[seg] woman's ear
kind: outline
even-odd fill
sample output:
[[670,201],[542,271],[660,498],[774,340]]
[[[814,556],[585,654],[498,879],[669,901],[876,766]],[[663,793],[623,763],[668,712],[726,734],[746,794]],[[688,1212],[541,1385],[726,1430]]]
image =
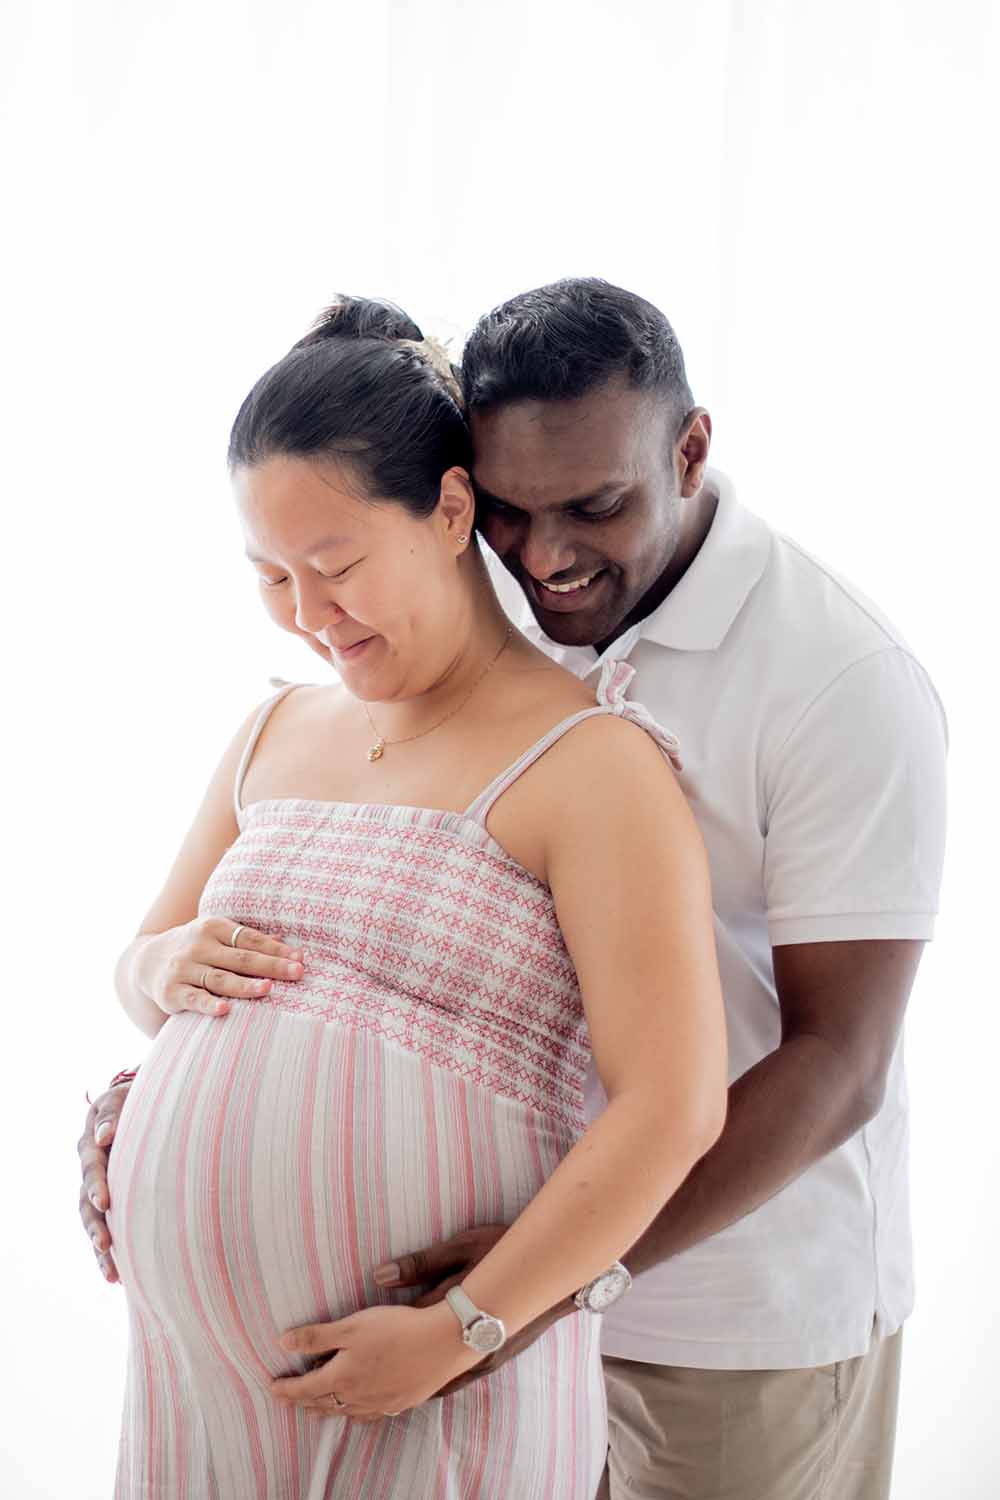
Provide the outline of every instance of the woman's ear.
[[459,552],[464,550],[473,532],[475,521],[475,499],[468,473],[460,467],[452,467],[442,477],[438,504],[435,514],[439,519],[446,536]]

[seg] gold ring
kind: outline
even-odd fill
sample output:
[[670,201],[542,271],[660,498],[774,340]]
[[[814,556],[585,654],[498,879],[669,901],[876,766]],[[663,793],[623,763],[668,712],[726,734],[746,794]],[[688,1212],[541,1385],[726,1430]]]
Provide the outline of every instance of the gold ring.
[[210,971],[207,967],[203,972],[201,987],[208,992],[208,978]]
[[240,933],[244,930],[245,924],[240,924],[235,927],[229,939],[229,944],[235,949],[238,945],[237,940]]
[[342,1409],[345,1407],[346,1403],[340,1400],[335,1393],[331,1391],[329,1397],[337,1408]]

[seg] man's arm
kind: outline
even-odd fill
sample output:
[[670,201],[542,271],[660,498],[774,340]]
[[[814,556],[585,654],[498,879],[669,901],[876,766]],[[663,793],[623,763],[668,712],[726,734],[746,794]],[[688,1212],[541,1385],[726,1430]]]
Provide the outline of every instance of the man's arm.
[[774,950],[775,977],[782,1019],[782,1039],[778,1048],[746,1072],[729,1090],[729,1109],[724,1132],[624,1260],[635,1275],[717,1233],[761,1206],[816,1162],[862,1128],[879,1110],[890,1063],[924,944],[914,941],[869,940],[780,946]]
[[[770,928],[782,1029],[780,1045],[731,1085],[726,1128],[625,1259],[633,1271],[647,1270],[744,1218],[867,1123],[878,1110],[923,943],[933,930],[944,845],[946,724],[933,685],[905,649],[878,650],[841,674],[816,698],[768,763],[765,787],[764,905]],[[375,1273],[383,1286],[462,1275],[454,1242],[400,1260],[400,1278]],[[471,1232],[485,1240],[498,1231],[489,1228]]]
[[[775,948],[773,957],[782,1021],[781,1044],[731,1085],[725,1130],[624,1259],[633,1275],[646,1271],[743,1219],[861,1128],[877,1113],[924,944],[908,940],[866,940],[792,945]],[[419,1300],[430,1305],[467,1274],[501,1237],[505,1226],[493,1225],[470,1230],[376,1270],[376,1280],[388,1287],[442,1282]],[[525,1349],[560,1317],[577,1312],[570,1299],[522,1331],[503,1350],[445,1389],[444,1395],[472,1381]]]
[[924,943],[932,928],[943,854],[946,728],[940,704],[926,675],[906,651],[894,648],[875,651],[842,673],[812,702],[767,765],[764,888],[781,1022],[781,1044],[731,1085],[726,1129],[627,1258],[632,1270],[645,1270],[744,1218],[864,1126],[877,1113]]

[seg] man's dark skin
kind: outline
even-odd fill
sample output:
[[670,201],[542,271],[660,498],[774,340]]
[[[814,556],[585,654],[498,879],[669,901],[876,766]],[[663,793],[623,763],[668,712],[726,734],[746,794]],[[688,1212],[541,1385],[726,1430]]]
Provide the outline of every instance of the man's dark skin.
[[[654,610],[685,575],[711,527],[717,498],[704,478],[712,425],[703,408],[679,413],[657,394],[637,391],[618,379],[573,401],[521,401],[471,414],[476,459],[472,476],[479,502],[479,523],[488,542],[521,584],[544,632],[560,644],[604,647]],[[772,953],[781,1020],[781,1044],[731,1085],[725,1131],[624,1260],[634,1275],[664,1261],[747,1216],[876,1115],[922,950],[921,942],[877,940],[779,946]],[[79,1146],[84,1175],[80,1212],[106,1279],[117,1280],[105,1218],[107,1154],[127,1088],[103,1094],[92,1108]],[[397,1279],[378,1278],[383,1286],[425,1285],[424,1301],[435,1301],[493,1247],[505,1226],[483,1226],[400,1258]],[[479,1377],[527,1347],[551,1324],[576,1309],[569,1299],[512,1337],[502,1349],[446,1391]],[[596,575],[579,607],[567,613],[549,607],[541,586]],[[98,1146],[94,1133],[103,1125],[109,1128]]]

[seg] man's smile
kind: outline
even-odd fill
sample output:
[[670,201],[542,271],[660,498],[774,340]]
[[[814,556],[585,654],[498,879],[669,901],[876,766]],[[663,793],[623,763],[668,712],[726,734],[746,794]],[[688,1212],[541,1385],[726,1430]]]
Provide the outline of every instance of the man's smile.
[[557,584],[541,580],[536,580],[541,588],[549,592],[560,594],[567,594],[588,587],[593,580],[597,577],[600,569],[590,574],[571,581]]
[[522,574],[529,592],[542,611],[563,613],[591,606],[598,593],[603,593],[603,581],[607,576],[607,568],[601,567],[591,573],[558,583],[542,581],[527,573]]

